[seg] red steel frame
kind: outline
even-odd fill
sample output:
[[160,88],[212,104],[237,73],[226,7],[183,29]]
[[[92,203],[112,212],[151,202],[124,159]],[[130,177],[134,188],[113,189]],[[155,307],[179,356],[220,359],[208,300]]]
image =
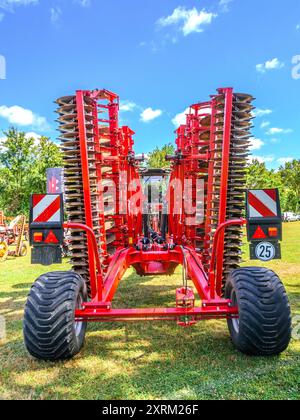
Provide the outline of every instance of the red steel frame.
[[96,288],[93,292],[95,298],[90,302],[85,302],[80,310],[76,311],[76,321],[102,321],[117,320],[122,321],[143,319],[148,320],[178,319],[183,316],[191,317],[196,320],[205,319],[238,317],[238,311],[237,307],[233,307],[230,300],[222,298],[215,293],[214,282],[214,269],[219,241],[219,237],[226,227],[233,225],[243,225],[247,222],[243,219],[226,222],[220,226],[216,234],[216,239],[213,252],[213,259],[211,264],[210,281],[210,286],[199,256],[192,247],[186,247],[184,250],[186,256],[187,270],[188,274],[194,285],[202,301],[201,307],[189,308],[155,308],[133,309],[112,309],[112,303],[119,284],[127,269],[138,264],[156,261],[159,262],[175,263],[177,265],[183,264],[183,252],[181,247],[176,247],[172,250],[148,252],[144,252],[131,247],[118,250],[112,261],[104,281],[102,281],[100,260],[98,246],[93,230],[86,225],[71,223],[66,223],[63,228],[70,229],[77,229],[85,231],[89,239],[91,246],[90,250],[93,255],[94,264],[98,272],[98,277],[95,270],[95,276],[97,277]]
[[[173,186],[169,190],[169,225],[171,234],[167,241],[167,246],[153,245],[148,252],[137,246],[142,236],[142,190],[133,149],[132,131],[127,127],[119,128],[118,122],[119,100],[118,96],[108,91],[77,92],[77,104],[86,220],[86,224],[66,223],[64,228],[83,230],[87,236],[91,290],[92,298],[90,302],[84,302],[81,309],[76,311],[76,320],[89,322],[98,321],[178,320],[182,317],[195,321],[203,319],[238,317],[238,309],[232,305],[231,301],[221,297],[225,229],[232,225],[245,225],[245,219],[226,221],[227,192],[232,110],[233,88],[219,89],[219,94],[225,95],[225,109],[221,193],[218,229],[215,233],[213,248],[210,254],[205,246],[210,232],[207,219],[201,226],[204,232],[199,238],[196,231],[199,226],[186,227],[185,222],[184,202],[176,203],[176,193]],[[112,177],[119,186],[120,171],[127,173],[128,184],[136,183],[136,190],[127,190],[127,214],[120,214],[120,203],[118,194],[116,206],[115,226],[116,238],[115,244],[117,251],[113,257],[108,257],[106,245],[99,244],[94,233],[92,215],[87,142],[84,115],[84,95],[92,98],[95,102],[94,120],[95,130],[95,140],[99,169],[104,163],[112,166]],[[201,305],[197,307],[127,309],[113,309],[113,300],[121,280],[129,267],[134,267],[141,275],[150,275],[167,274],[178,265],[186,265],[188,278],[192,281],[201,301]],[[187,119],[187,124],[177,130],[177,140],[178,152],[174,159],[171,182],[180,182],[183,187],[186,175],[192,176],[193,184],[192,196],[195,201],[195,183],[199,169],[199,161],[206,162],[202,170],[203,176],[208,176],[205,186],[207,206],[205,215],[209,216],[211,208],[211,180],[213,169],[211,161],[213,151],[214,131],[215,95],[210,102],[193,105]],[[99,123],[108,123],[111,149],[111,156],[103,158],[99,135]],[[98,109],[108,110],[108,120],[98,118]],[[201,120],[207,116],[211,116],[211,127],[202,127]],[[132,211],[132,199],[135,194],[138,198],[138,213]],[[204,243],[202,251],[196,250],[195,243],[200,240]],[[202,141],[200,135],[209,130],[209,138]],[[103,200],[99,189],[100,214],[103,210]],[[99,105],[98,101],[104,98],[108,100],[108,105]],[[104,270],[102,264],[103,258],[107,258],[108,268]],[[101,183],[103,177],[98,169],[98,182]],[[200,148],[207,148],[207,153],[199,153]],[[180,212],[173,212],[177,203]],[[203,265],[209,262],[209,270]]]

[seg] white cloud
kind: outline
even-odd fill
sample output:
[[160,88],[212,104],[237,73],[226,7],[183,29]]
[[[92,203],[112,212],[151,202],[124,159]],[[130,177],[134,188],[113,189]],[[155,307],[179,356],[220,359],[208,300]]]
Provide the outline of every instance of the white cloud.
[[55,24],[56,23],[59,21],[62,14],[62,11],[60,7],[59,6],[55,6],[50,9],[50,16],[51,22]]
[[293,132],[293,130],[291,129],[285,129],[273,127],[268,130],[267,134],[273,136],[271,135],[284,134],[288,134]]
[[250,139],[251,143],[250,148],[252,150],[258,150],[262,148],[265,144],[261,139],[255,138],[254,137]]
[[274,162],[275,158],[272,156],[256,156],[252,155],[254,156],[249,157],[249,159],[248,159],[250,163],[256,160],[260,163],[270,163]]
[[266,128],[270,126],[270,122],[266,121],[265,121],[261,123],[260,128],[262,129]]
[[[177,114],[172,120],[173,125],[177,128],[182,125],[185,125],[186,123],[186,118],[187,114],[190,114],[191,110],[191,108],[187,108],[186,110],[181,113]],[[211,114],[211,108],[203,108],[201,111],[201,113],[206,114]]]
[[91,4],[91,0],[74,0],[74,2],[78,4],[82,7],[89,7]]
[[258,108],[252,111],[252,115],[255,117],[261,117],[272,114],[273,111],[269,109],[262,109]]
[[187,124],[186,123],[186,115],[190,112],[190,108],[187,108],[184,112],[177,114],[172,120],[172,122],[175,127],[179,127],[179,126]]
[[42,136],[38,134],[35,132],[27,132],[25,135],[26,138],[29,139],[31,138],[35,140],[35,144],[37,144],[39,140]]
[[285,165],[284,164],[292,162],[295,159],[291,157],[283,157],[278,159],[277,158],[277,162],[281,164],[281,165]]
[[256,65],[256,70],[261,73],[265,73],[268,71],[282,68],[286,65],[282,62],[279,62],[281,61],[277,58],[274,58],[274,59],[264,62],[266,63]]
[[142,112],[140,116],[141,116],[141,121],[145,122],[149,122],[161,116],[162,114],[162,110],[159,109],[155,110],[154,110],[150,107],[149,107]]
[[131,101],[125,100],[120,102],[120,111],[123,112],[133,112],[138,106],[137,104]]
[[299,31],[300,29],[300,24],[297,24],[296,26],[296,30]]
[[158,24],[163,27],[172,26],[172,25],[179,26],[180,32],[181,30],[185,37],[195,32],[200,33],[204,31],[204,26],[212,23],[213,19],[217,17],[217,14],[212,13],[208,12],[204,9],[198,11],[196,7],[191,9],[187,9],[184,7],[177,7],[170,16],[162,18],[158,20]]
[[0,117],[4,118],[11,124],[15,124],[21,126],[31,126],[38,129],[43,130],[47,130],[49,127],[46,118],[40,116],[36,114],[32,111],[21,107],[16,105],[9,107],[4,105],[0,107]]
[[20,6],[24,6],[35,5],[39,3],[39,0],[0,0],[0,8],[1,8],[9,12],[13,12],[14,11],[14,7]]
[[235,0],[220,0],[219,5],[220,6],[222,11],[224,12],[228,12],[229,10],[229,4],[233,2]]

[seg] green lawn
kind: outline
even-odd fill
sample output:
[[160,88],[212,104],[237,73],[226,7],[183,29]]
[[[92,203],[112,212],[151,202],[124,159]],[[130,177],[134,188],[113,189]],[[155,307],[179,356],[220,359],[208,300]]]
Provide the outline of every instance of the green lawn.
[[[72,361],[54,364],[38,362],[29,357],[23,345],[22,332],[22,315],[27,293],[34,279],[46,270],[42,268],[31,266],[28,258],[10,260],[0,264],[0,315],[5,316],[7,323],[7,339],[0,343],[0,398],[5,399],[225,399],[300,399],[300,341],[293,341],[288,351],[279,357],[269,358],[250,358],[239,353],[231,346],[226,321],[203,322],[190,329],[182,329],[174,323],[94,324],[89,326],[85,350]],[[173,278],[166,277],[139,279],[132,271],[128,273],[118,293],[116,305],[130,306],[157,305],[174,305],[176,287],[181,285],[181,275],[179,270]],[[293,315],[300,315],[300,223],[284,225],[283,260],[267,264],[281,276],[289,293]],[[51,267],[51,271],[61,267]]]

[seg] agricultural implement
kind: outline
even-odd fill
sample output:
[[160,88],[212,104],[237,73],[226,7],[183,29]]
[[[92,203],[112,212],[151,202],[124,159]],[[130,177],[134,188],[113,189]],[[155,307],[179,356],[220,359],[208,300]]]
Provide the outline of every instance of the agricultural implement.
[[[39,359],[48,360],[66,359],[75,356],[83,347],[88,322],[174,321],[183,327],[192,326],[201,320],[226,319],[235,348],[246,354],[267,356],[279,354],[288,347],[291,336],[291,318],[289,302],[283,284],[275,273],[265,268],[257,267],[241,268],[243,230],[246,225],[252,258],[267,261],[280,257],[281,223],[280,201],[277,190],[246,191],[245,178],[251,133],[253,98],[249,95],[236,93],[230,88],[218,90],[209,101],[192,105],[186,116],[186,123],[176,130],[177,153],[166,158],[171,164],[170,174],[155,174],[169,177],[168,187],[151,203],[145,191],[145,178],[154,174],[139,170],[140,163],[133,151],[133,131],[128,127],[118,127],[119,97],[108,91],[77,91],[75,95],[57,99],[61,146],[64,156],[65,194],[32,195],[30,222],[30,236],[33,263],[47,265],[60,262],[64,229],[69,229],[72,271],[51,273],[41,276],[32,286],[25,309],[24,324],[25,344],[30,354]],[[140,276],[172,275],[178,266],[182,266],[182,284],[174,294],[174,306],[166,308],[117,308],[114,304],[114,296],[127,269],[132,266]],[[195,290],[202,303],[196,304]],[[69,222],[64,222],[64,208]]]
[[[8,256],[17,257],[23,257],[27,255],[27,246],[24,240],[26,240],[26,217],[22,215],[12,220],[9,225],[5,224],[6,220],[2,211],[0,213],[0,262],[6,260]],[[10,247],[14,247],[15,249],[11,249]]]

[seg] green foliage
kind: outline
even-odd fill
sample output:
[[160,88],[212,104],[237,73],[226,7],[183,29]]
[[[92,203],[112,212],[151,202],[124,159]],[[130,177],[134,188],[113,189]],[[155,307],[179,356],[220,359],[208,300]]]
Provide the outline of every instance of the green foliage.
[[289,209],[297,213],[300,213],[300,160],[295,160],[292,162],[286,163],[284,167],[281,167],[279,171],[282,183],[284,187],[285,195],[285,199],[286,201],[285,206],[287,210]]
[[29,198],[32,193],[43,193],[46,189],[46,169],[50,167],[62,166],[62,158],[59,148],[46,137],[41,137],[37,142],[35,139],[26,137],[25,132],[19,132],[16,128],[12,128],[5,132],[5,136],[0,145],[0,208],[4,210],[7,216],[14,216],[20,214],[27,214],[29,209]]
[[[22,321],[25,301],[33,281],[40,275],[49,271],[49,267],[30,265],[30,254],[24,258],[11,258],[1,264],[0,299],[0,314],[6,317],[7,339],[0,342],[0,400],[133,400],[238,400],[299,400],[300,356],[300,340],[292,340],[289,350],[278,357],[264,358],[248,357],[235,350],[231,343],[225,320],[201,321],[190,329],[179,328],[176,322],[150,322],[89,324],[85,350],[73,360],[53,364],[37,361],[29,357],[23,344]],[[115,307],[152,307],[154,303],[156,307],[174,307],[175,291],[182,283],[182,270],[179,266],[174,276],[152,276],[142,279],[132,270],[128,270],[116,296]],[[249,260],[249,246],[245,247],[245,266],[265,265],[276,272],[285,284],[289,295],[293,316],[300,316],[300,223],[284,224],[284,240],[282,244],[283,260],[275,260],[266,264]],[[66,259],[63,266],[51,266],[50,271],[71,269]]]
[[[264,188],[278,188],[280,192],[282,210],[286,212],[289,211],[297,213],[300,213],[300,160],[295,160],[291,163],[287,163],[278,170],[269,170],[264,163],[254,160],[247,168],[247,188],[257,189]],[[148,167],[153,168],[166,168],[170,166],[170,163],[165,161],[166,155],[172,155],[175,153],[175,149],[172,144],[168,144],[160,148],[156,147],[153,152],[149,155]]]
[[273,170],[267,170],[265,163],[261,163],[255,159],[247,168],[247,188],[259,189],[262,188],[277,188],[281,186],[281,181],[279,173]]
[[170,143],[161,148],[157,147],[154,150],[149,156],[148,167],[151,168],[166,168],[170,167],[170,162],[165,161],[166,155],[172,155],[175,153],[175,149],[173,145]]
[[291,163],[287,163],[277,171],[273,170],[268,170],[265,164],[255,160],[247,167],[247,188],[259,189],[260,188],[278,188],[280,191],[282,210],[286,212],[289,211],[297,213],[300,211],[300,160],[295,160]]

